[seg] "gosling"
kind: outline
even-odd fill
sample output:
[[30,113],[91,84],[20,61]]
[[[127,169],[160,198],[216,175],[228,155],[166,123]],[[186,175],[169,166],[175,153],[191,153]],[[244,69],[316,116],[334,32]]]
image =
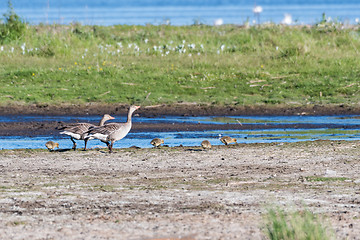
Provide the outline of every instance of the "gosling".
[[211,149],[211,147],[212,147],[210,142],[207,140],[205,140],[201,142],[201,145],[203,149]]
[[161,145],[162,144],[164,144],[164,140],[159,138],[154,138],[150,143],[155,147],[157,147]]
[[59,143],[51,141],[48,141],[48,143],[47,141],[45,145],[49,151],[54,151],[54,150],[56,147],[59,148]]
[[237,143],[237,139],[236,138],[232,138],[228,136],[223,136],[225,137],[220,138],[220,141],[226,145],[230,144],[231,143]]

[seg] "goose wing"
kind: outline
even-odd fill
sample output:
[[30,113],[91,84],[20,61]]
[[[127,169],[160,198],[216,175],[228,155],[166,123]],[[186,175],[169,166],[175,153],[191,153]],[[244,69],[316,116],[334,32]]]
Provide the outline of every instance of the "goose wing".
[[93,124],[87,123],[74,123],[72,124],[68,124],[58,129],[58,130],[62,130],[64,132],[70,132],[75,134],[79,134],[81,135],[88,131],[90,128],[95,127]]
[[110,124],[106,124],[100,127],[96,127],[92,128],[87,132],[87,137],[85,137],[91,139],[95,138],[105,142],[109,141],[109,137],[114,134],[116,135],[117,134],[123,130],[121,129],[125,129],[125,124],[119,123],[108,123]]
[[94,127],[89,129],[88,134],[91,135],[98,134],[105,135],[109,135],[115,132],[121,130],[119,129],[123,128],[124,124],[114,123],[109,123],[99,127]]

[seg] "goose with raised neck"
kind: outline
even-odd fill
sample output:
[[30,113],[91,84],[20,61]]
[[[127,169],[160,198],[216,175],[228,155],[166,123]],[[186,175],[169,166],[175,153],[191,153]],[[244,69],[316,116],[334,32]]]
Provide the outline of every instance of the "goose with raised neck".
[[124,123],[110,123],[103,126],[90,129],[87,133],[88,134],[86,138],[93,138],[98,139],[105,143],[106,144],[108,148],[110,153],[112,152],[113,145],[116,141],[120,140],[126,136],[129,132],[131,130],[132,124],[132,116],[134,112],[135,111],[141,107],[139,106],[132,105],[129,109],[127,117],[127,121]]

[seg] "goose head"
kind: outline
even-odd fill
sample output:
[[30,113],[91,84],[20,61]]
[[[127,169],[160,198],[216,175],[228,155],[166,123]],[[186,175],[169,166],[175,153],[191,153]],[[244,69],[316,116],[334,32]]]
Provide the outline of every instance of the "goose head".
[[108,114],[106,114],[103,116],[103,120],[106,120],[104,121],[115,119],[115,118]]
[[103,126],[106,121],[113,119],[115,119],[115,118],[108,114],[105,114],[100,121],[99,126]]
[[131,105],[129,109],[129,113],[131,114],[135,111],[140,108],[140,106],[132,105]]

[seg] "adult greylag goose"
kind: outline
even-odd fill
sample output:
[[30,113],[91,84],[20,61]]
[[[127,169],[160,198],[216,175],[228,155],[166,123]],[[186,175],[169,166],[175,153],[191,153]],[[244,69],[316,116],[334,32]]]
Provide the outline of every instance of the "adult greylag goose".
[[164,140],[159,138],[154,138],[150,143],[155,147],[157,147],[161,145],[162,144],[164,144]]
[[205,140],[201,142],[201,146],[205,149],[211,149],[211,147],[212,147],[210,142],[207,140]]
[[90,123],[74,123],[68,124],[57,129],[60,130],[64,130],[59,134],[65,134],[71,137],[71,141],[73,142],[73,146],[72,149],[75,150],[77,145],[74,139],[79,140],[84,140],[85,144],[84,150],[86,150],[88,140],[94,139],[92,138],[86,138],[88,134],[86,133],[92,128],[94,128],[99,126],[103,126],[106,121],[114,119],[116,119],[108,114],[105,114],[100,121],[98,126],[95,125]]
[[131,105],[129,109],[127,118],[127,122],[123,123],[110,123],[103,126],[90,129],[87,133],[88,134],[86,138],[95,138],[100,140],[106,144],[108,148],[110,153],[112,152],[112,148],[114,143],[119,140],[120,140],[126,136],[129,132],[132,126],[132,122],[131,121],[132,115],[136,110],[140,108],[140,106]]
[[51,141],[49,141],[45,143],[45,145],[49,151],[53,151],[56,147],[59,148],[59,143]]
[[226,145],[230,144],[231,143],[236,143],[237,141],[237,139],[229,137],[230,136],[225,136],[221,138],[220,137],[220,141]]

